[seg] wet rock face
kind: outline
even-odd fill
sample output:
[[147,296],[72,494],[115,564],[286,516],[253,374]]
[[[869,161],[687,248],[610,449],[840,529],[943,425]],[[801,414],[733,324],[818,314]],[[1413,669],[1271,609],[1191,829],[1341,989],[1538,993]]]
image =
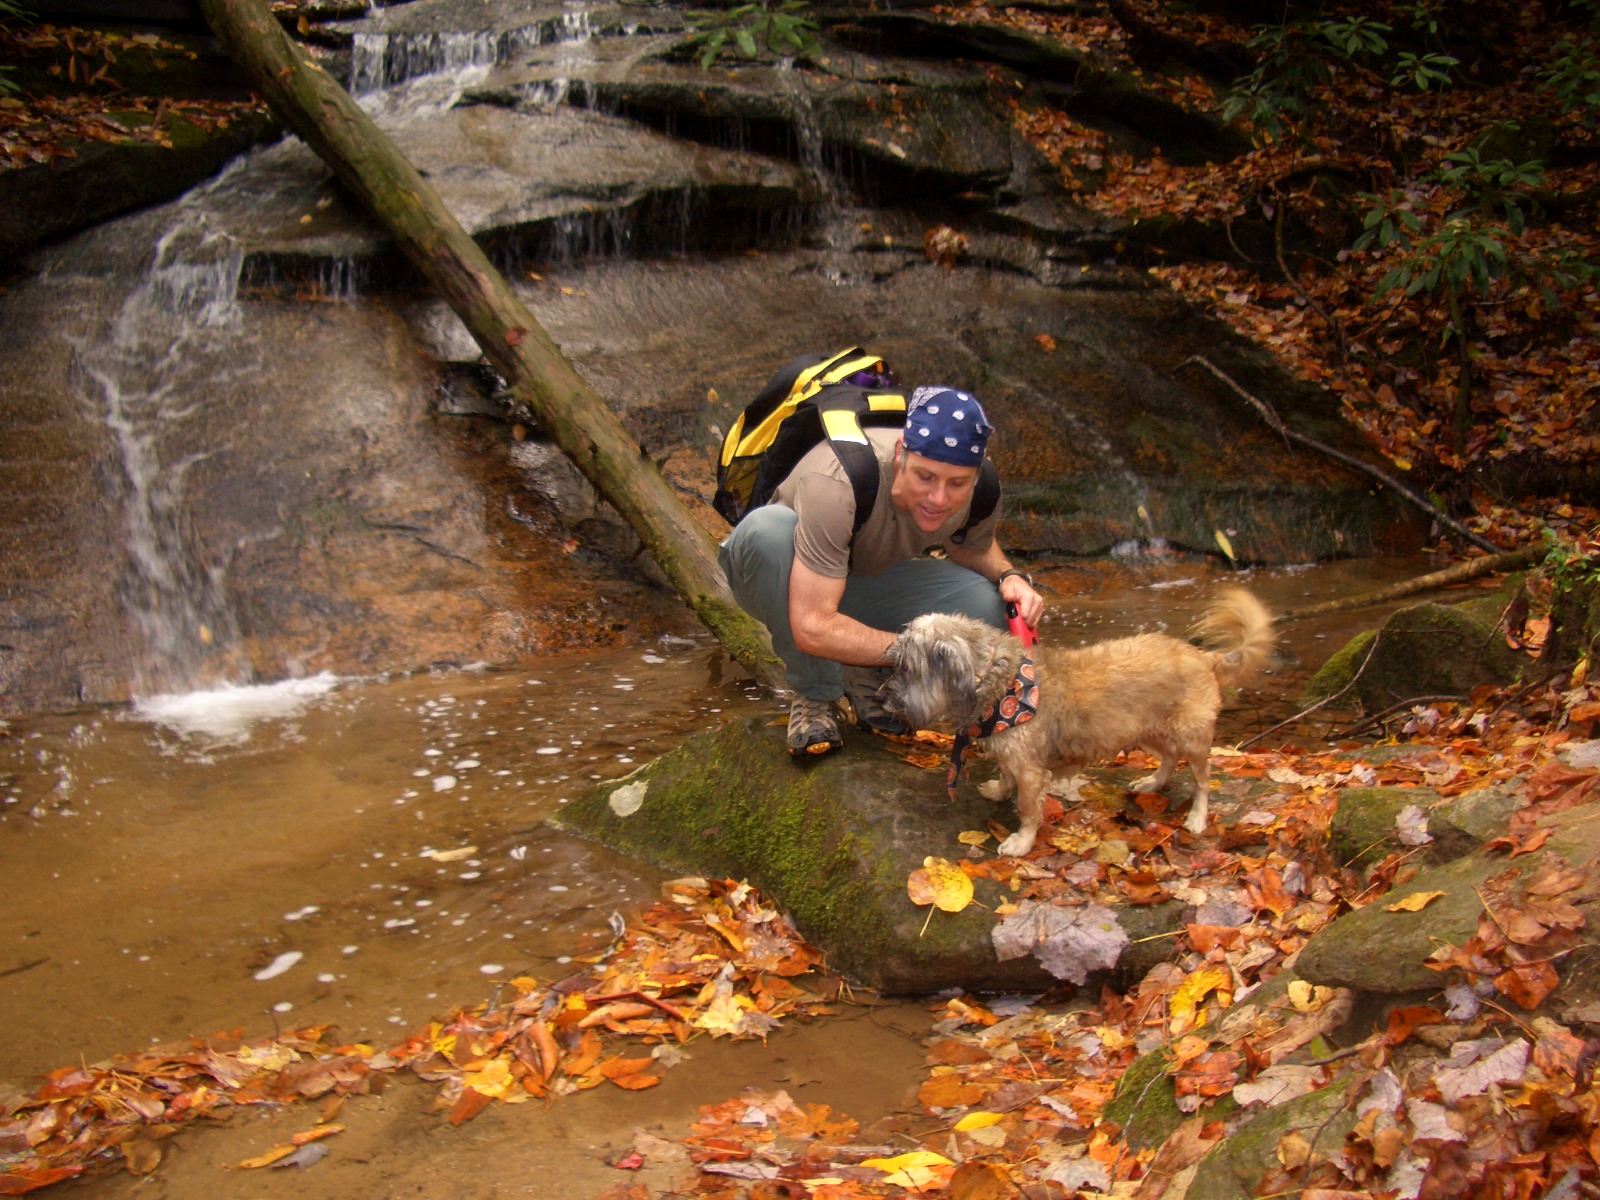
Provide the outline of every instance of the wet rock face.
[[[1012,133],[987,69],[1058,71],[1006,46],[964,40],[962,65],[924,37],[841,36],[813,66],[723,60],[703,72],[683,48],[683,14],[669,8],[536,6],[416,0],[324,32],[321,52],[494,257],[544,326],[717,537],[725,530],[708,508],[721,433],[777,366],[802,352],[862,343],[885,355],[906,384],[949,383],[977,391],[1000,431],[992,446],[1006,485],[1004,541],[1018,555],[1098,554],[1135,539],[1214,553],[1219,530],[1243,561],[1299,561],[1415,545],[1410,522],[1357,476],[1286,448],[1188,357],[1202,353],[1319,440],[1349,444],[1329,399],[1276,375],[1261,357],[1112,259],[1120,232],[1072,203],[1049,166]],[[303,144],[291,139],[257,149],[191,193],[36,250],[0,302],[0,438],[18,449],[5,477],[7,574],[0,582],[0,705],[17,712],[123,699],[145,690],[306,671],[369,672],[519,658],[612,639],[695,629],[625,527],[476,366],[481,353]],[[924,239],[940,225],[962,249],[943,267],[929,261]]]

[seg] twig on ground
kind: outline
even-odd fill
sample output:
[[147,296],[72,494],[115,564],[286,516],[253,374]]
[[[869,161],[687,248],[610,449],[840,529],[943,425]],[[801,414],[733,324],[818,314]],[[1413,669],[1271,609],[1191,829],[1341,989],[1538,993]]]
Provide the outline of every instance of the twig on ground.
[[1378,712],[1369,715],[1355,725],[1342,732],[1339,736],[1352,736],[1396,713],[1420,704],[1429,704],[1445,702],[1460,703],[1465,701],[1468,697],[1452,694],[1438,694],[1417,696],[1402,700]]
[[1236,748],[1242,750],[1275,732],[1301,720],[1345,695],[1353,688],[1370,662],[1381,639],[1381,629],[1375,636],[1361,665],[1343,688],[1273,726],[1238,744]]

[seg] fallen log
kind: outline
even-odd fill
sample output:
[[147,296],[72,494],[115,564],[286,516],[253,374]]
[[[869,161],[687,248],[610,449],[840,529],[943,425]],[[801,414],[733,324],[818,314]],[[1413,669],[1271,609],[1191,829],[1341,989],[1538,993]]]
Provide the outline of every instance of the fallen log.
[[627,520],[675,590],[736,660],[770,685],[782,679],[763,629],[734,603],[716,561],[716,544],[599,396],[573,367],[427,182],[349,94],[291,40],[263,0],[199,0],[205,18],[234,61],[275,112],[322,159],[458,315],[517,400],[526,405],[597,491]]
[[1281,623],[1384,603],[1422,592],[1442,588],[1492,574],[1514,571],[1535,564],[1544,553],[1543,548],[1530,546],[1511,551],[1465,560],[1443,569],[1407,579],[1374,591],[1286,611],[1275,614]]

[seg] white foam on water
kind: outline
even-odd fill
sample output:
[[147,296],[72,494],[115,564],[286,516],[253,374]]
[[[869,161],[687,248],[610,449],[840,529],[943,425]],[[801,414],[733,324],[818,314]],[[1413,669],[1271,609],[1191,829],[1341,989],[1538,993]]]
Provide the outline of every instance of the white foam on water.
[[171,730],[186,738],[197,737],[228,746],[248,741],[257,723],[294,718],[341,683],[339,677],[327,671],[314,676],[264,685],[246,686],[227,685],[213,690],[145,697],[134,702],[134,716]]

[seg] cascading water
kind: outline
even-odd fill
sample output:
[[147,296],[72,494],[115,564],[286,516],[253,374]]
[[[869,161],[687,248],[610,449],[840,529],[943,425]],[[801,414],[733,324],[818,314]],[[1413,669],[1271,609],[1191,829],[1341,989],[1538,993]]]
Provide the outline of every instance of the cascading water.
[[518,54],[552,41],[571,42],[589,38],[588,12],[579,10],[548,21],[540,21],[500,31],[472,32],[437,31],[422,33],[398,32],[356,33],[352,40],[349,91],[359,97],[424,76],[456,74],[469,68],[501,66]]
[[243,258],[228,238],[209,232],[202,205],[188,202],[156,246],[149,265],[101,336],[79,339],[73,347],[72,378],[81,401],[108,430],[118,455],[129,567],[120,589],[125,611],[144,641],[134,674],[137,694],[240,681],[246,672],[240,650],[238,624],[226,592],[226,555],[199,543],[185,498],[188,475],[222,448],[209,439],[221,422],[207,410],[221,380],[252,365],[240,334],[236,296]]

